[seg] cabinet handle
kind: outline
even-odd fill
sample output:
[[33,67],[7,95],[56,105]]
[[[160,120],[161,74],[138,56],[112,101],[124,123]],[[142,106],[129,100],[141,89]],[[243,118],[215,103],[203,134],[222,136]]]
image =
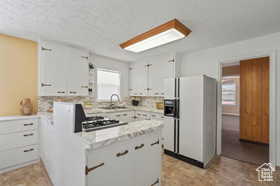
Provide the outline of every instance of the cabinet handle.
[[116,156],[119,157],[126,155],[128,152],[128,150],[126,150],[123,152],[117,153]]
[[127,116],[129,114],[123,114],[123,116]]
[[25,137],[32,136],[35,134],[31,133],[30,134],[26,134],[22,135]]
[[30,152],[35,150],[32,148],[31,149],[25,150],[23,151],[26,152]]
[[64,94],[66,92],[64,91],[57,91],[57,93],[60,93]]
[[72,94],[76,94],[78,92],[74,91],[71,91],[68,93]]
[[86,175],[88,175],[88,173],[96,169],[105,165],[104,163],[100,163],[99,165],[89,168],[86,166],[85,171]]
[[52,86],[52,84],[45,83],[41,83],[41,87]]
[[82,84],[81,88],[88,88],[88,86],[83,86]]
[[32,123],[27,123],[29,124],[24,124],[24,126],[32,126],[34,124]]
[[157,140],[157,141],[151,144],[151,146],[153,146],[157,144],[159,144],[159,140]]
[[80,57],[88,60],[90,58],[87,56],[82,56]]
[[129,91],[132,91],[134,89],[129,89]]
[[155,93],[155,95],[159,95],[159,93]]
[[48,48],[41,47],[41,50],[44,51],[52,51],[52,49],[48,49]]
[[150,185],[153,186],[159,183],[159,179],[158,179],[152,184]]
[[140,145],[135,147],[135,151],[136,150],[140,149],[144,147],[144,144],[142,144]]
[[116,115],[116,117],[120,117],[122,115],[117,114],[119,115]]

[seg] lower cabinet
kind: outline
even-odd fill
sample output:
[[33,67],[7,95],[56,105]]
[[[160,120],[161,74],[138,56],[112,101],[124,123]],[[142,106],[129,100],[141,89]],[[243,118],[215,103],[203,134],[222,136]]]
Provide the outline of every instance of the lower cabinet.
[[39,156],[38,133],[37,129],[38,123],[38,118],[35,116],[25,116],[27,117],[19,116],[20,117],[15,116],[14,119],[10,119],[6,120],[3,118],[1,118],[0,125],[0,173],[15,169],[21,167],[22,167],[35,162],[39,160]]
[[160,133],[152,134],[146,135],[129,140],[110,145],[104,148],[88,151],[87,156],[87,165],[86,170],[87,178],[87,186],[107,186],[111,185],[124,186],[160,186],[161,156],[161,148]]

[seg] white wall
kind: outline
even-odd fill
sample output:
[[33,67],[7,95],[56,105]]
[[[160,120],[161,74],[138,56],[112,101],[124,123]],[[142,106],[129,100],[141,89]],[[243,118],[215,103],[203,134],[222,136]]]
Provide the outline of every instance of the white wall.
[[121,73],[121,95],[122,99],[128,96],[128,78],[129,63],[106,57],[95,55],[93,55],[92,58],[92,62],[96,68],[105,68],[118,71]]
[[[185,76],[203,74],[213,77],[218,79],[219,75],[219,63],[227,61],[226,62],[230,63],[234,61],[241,56],[244,59],[254,56],[259,57],[260,54],[270,54],[275,50],[276,56],[276,76],[277,80],[276,85],[280,83],[280,76],[278,75],[280,72],[280,57],[277,58],[277,56],[280,56],[280,33],[276,33],[269,35],[265,36],[243,41],[230,44],[218,47],[196,52],[184,55],[181,67],[181,74]],[[279,148],[277,149],[278,153],[277,158],[278,164],[280,167],[280,122],[279,111],[274,110],[276,114],[277,132],[277,145]],[[274,101],[280,106],[279,102],[280,90],[279,84],[276,88],[276,94],[277,100]]]

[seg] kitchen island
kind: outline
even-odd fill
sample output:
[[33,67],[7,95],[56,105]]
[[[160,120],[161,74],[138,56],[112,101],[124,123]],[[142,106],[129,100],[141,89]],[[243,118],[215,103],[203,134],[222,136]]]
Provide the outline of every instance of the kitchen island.
[[146,120],[130,122],[126,125],[89,132],[82,132],[74,133],[75,113],[75,104],[69,103],[54,103],[53,125],[54,130],[52,150],[45,153],[45,157],[53,157],[51,158],[42,159],[47,171],[49,174],[54,186],[108,186],[112,185],[119,186],[142,186],[151,185],[156,186],[160,185],[161,159],[162,146],[161,137],[161,132],[163,125],[161,121],[153,120]]

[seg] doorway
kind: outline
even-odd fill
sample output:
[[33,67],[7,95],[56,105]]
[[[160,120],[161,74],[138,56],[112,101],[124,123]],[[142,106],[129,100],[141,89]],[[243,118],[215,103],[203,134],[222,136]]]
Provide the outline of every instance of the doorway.
[[258,58],[242,60],[230,65],[226,65],[222,66],[222,155],[226,157],[260,165],[263,163],[269,162],[269,96],[269,57],[264,57]]

